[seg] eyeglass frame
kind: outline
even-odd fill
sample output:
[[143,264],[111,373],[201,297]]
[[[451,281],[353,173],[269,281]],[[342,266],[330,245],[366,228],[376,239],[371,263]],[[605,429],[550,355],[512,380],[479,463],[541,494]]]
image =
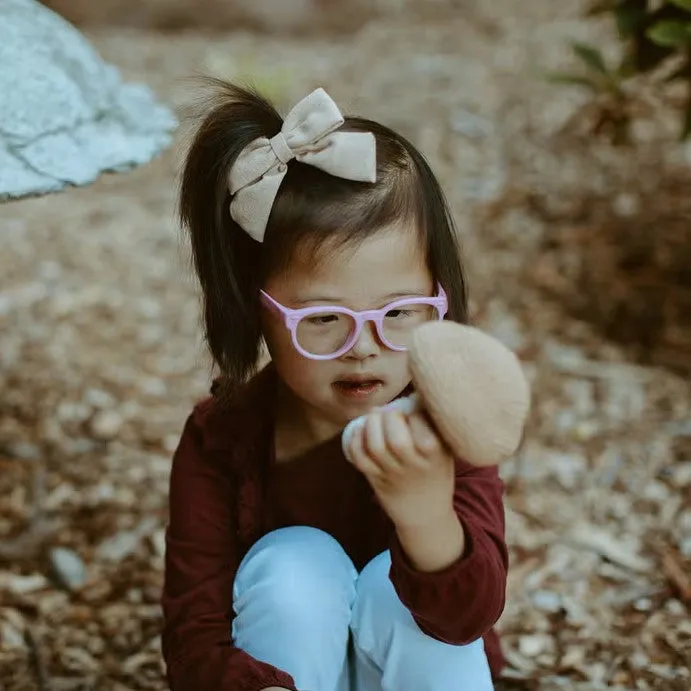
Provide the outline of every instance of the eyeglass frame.
[[[396,346],[388,341],[383,333],[383,320],[388,312],[392,310],[407,304],[425,304],[436,308],[439,321],[443,320],[448,312],[448,298],[441,284],[437,284],[437,295],[432,297],[426,296],[411,296],[397,299],[381,308],[375,309],[355,311],[345,307],[336,305],[318,305],[295,309],[284,306],[263,290],[260,290],[260,295],[265,305],[281,315],[284,324],[290,332],[293,345],[300,354],[309,359],[322,361],[336,359],[352,349],[357,342],[366,323],[370,321],[374,322],[379,339],[388,349],[403,353],[408,349],[404,346]],[[308,316],[326,312],[334,312],[347,315],[353,319],[355,324],[352,335],[348,338],[344,345],[333,353],[328,355],[317,355],[305,350],[299,343],[297,336],[297,328],[300,321]]]

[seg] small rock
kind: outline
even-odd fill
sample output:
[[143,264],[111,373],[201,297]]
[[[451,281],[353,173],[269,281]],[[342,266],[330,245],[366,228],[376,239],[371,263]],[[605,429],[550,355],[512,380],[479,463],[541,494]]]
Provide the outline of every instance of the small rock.
[[679,549],[682,555],[686,558],[691,558],[691,536],[688,536],[681,539],[679,543]]
[[10,445],[9,450],[10,454],[16,458],[27,460],[37,460],[40,456],[40,451],[39,447],[28,442],[18,442]]
[[161,315],[162,309],[160,302],[152,298],[141,298],[137,304],[137,309],[140,315],[146,319],[156,319]]
[[574,439],[580,442],[585,442],[595,437],[600,431],[600,424],[594,420],[589,420],[578,423],[573,429],[572,432]]
[[140,404],[133,400],[124,402],[121,406],[120,409],[123,419],[130,420],[134,418],[139,417],[142,413],[142,408]]
[[640,651],[635,651],[630,657],[630,662],[631,666],[635,669],[645,669],[649,667],[650,663],[649,657]]
[[55,261],[45,260],[38,265],[38,275],[43,281],[53,282],[62,277],[63,273],[61,265]]
[[98,558],[105,561],[116,562],[121,561],[137,550],[141,542],[142,538],[151,532],[157,524],[154,519],[144,519],[136,529],[129,531],[122,531],[103,542],[98,548],[96,553]]
[[543,345],[543,351],[547,360],[559,370],[566,370],[577,369],[584,363],[585,359],[583,352],[578,348],[571,346],[564,345],[551,339],[546,339]]
[[151,542],[155,552],[158,557],[162,558],[165,556],[166,548],[166,544],[165,529],[159,529],[152,534],[151,538]]
[[670,500],[670,492],[666,485],[661,482],[654,480],[650,480],[645,486],[642,493],[642,496],[649,500],[661,503],[663,503]]
[[686,609],[684,604],[680,600],[673,598],[668,600],[665,604],[665,610],[671,614],[677,616],[681,617],[685,615]]
[[90,407],[84,404],[70,401],[62,401],[58,406],[56,412],[57,419],[61,424],[70,423],[80,423],[87,419],[91,413]]
[[508,310],[505,306],[495,301],[488,306],[488,312],[485,322],[485,330],[500,341],[508,348],[513,351],[519,351],[526,346],[527,340],[523,332],[523,328],[519,320],[512,314]]
[[121,429],[124,421],[122,417],[117,411],[111,410],[106,410],[96,414],[93,418],[91,424],[91,431],[96,438],[102,441],[107,441],[111,440],[117,436]]
[[51,550],[49,556],[52,568],[55,576],[61,586],[71,591],[77,590],[86,582],[87,572],[85,565],[79,556],[74,552],[66,548],[57,547]]
[[159,398],[165,396],[167,392],[167,388],[166,384],[162,379],[154,377],[147,377],[142,380],[139,386],[141,393],[147,396],[155,397]]
[[67,668],[77,671],[83,675],[86,672],[94,673],[100,671],[100,665],[92,655],[85,649],[74,647],[66,647],[61,650],[61,657],[63,662]]
[[7,650],[22,650],[26,648],[24,636],[21,632],[10,623],[5,621],[0,624],[0,648]]
[[83,399],[89,406],[95,409],[109,409],[114,407],[116,403],[116,399],[108,392],[101,389],[89,388],[84,394]]
[[49,585],[45,577],[41,574],[21,575],[12,574],[6,586],[10,592],[19,595],[31,593],[45,588]]
[[72,437],[67,440],[63,446],[66,451],[68,451],[69,455],[77,456],[92,452],[97,446],[97,442],[92,439],[88,439],[83,437]]
[[180,443],[180,436],[177,434],[170,434],[165,436],[162,442],[163,449],[167,452],[173,454],[171,453],[175,452]]
[[126,598],[127,602],[134,604],[141,604],[143,601],[143,594],[141,590],[135,588],[129,590],[126,594]]
[[691,461],[680,461],[668,469],[666,476],[673,485],[675,487],[680,488],[680,489],[691,485]]
[[618,216],[624,218],[629,218],[635,215],[640,209],[640,200],[638,196],[630,193],[620,193],[615,198],[612,205],[614,213]]
[[456,112],[452,121],[452,127],[453,131],[471,139],[482,139],[491,135],[493,129],[492,124],[488,119],[467,110],[460,110]]
[[607,382],[605,398],[602,405],[603,413],[614,423],[628,423],[640,420],[644,415],[647,403],[646,390],[642,383],[631,377],[622,376]]
[[519,640],[519,650],[522,656],[523,655],[530,658],[536,657],[547,650],[548,650],[551,644],[551,640],[550,636],[537,634],[533,635],[522,636]]
[[555,613],[562,609],[562,600],[560,595],[552,591],[544,590],[539,590],[534,593],[532,597],[533,604],[536,608],[546,612]]
[[569,453],[553,451],[549,458],[550,472],[565,489],[573,489],[577,486],[579,481],[585,477],[587,472],[587,461],[583,456],[573,453]]
[[653,604],[651,599],[646,597],[642,597],[635,601],[633,606],[636,611],[643,612],[647,612],[651,610]]
[[138,330],[138,342],[143,347],[151,347],[162,343],[166,337],[166,332],[162,327],[156,324],[145,324]]

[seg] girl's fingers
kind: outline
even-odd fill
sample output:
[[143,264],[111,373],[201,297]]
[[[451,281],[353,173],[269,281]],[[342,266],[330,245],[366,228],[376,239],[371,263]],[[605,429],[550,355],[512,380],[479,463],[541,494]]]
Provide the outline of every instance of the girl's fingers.
[[425,416],[419,412],[415,412],[408,416],[408,424],[412,440],[418,454],[426,458],[434,456],[441,452],[443,445],[437,433]]
[[393,456],[399,465],[408,466],[419,465],[419,454],[415,446],[408,421],[405,415],[401,411],[393,410],[383,414],[383,428],[385,440],[388,449],[391,456]]
[[367,416],[364,428],[364,449],[372,461],[384,471],[395,467],[398,463],[389,450],[385,433],[384,426],[385,412],[375,411]]
[[367,476],[380,479],[407,468],[424,468],[427,460],[440,452],[442,445],[436,433],[424,416],[420,413],[405,415],[399,410],[374,411],[365,418],[364,425],[355,432],[349,448],[349,454],[355,466]]
[[349,457],[354,466],[362,473],[366,476],[376,479],[383,477],[383,472],[379,466],[373,461],[367,452],[364,445],[365,429],[364,424],[354,431],[349,447]]

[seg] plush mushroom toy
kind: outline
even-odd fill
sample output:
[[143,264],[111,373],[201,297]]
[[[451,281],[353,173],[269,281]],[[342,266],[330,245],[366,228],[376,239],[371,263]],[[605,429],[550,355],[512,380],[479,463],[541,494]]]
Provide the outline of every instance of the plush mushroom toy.
[[[455,456],[477,466],[496,465],[509,458],[519,447],[530,404],[529,387],[517,357],[500,342],[477,328],[448,321],[426,323],[415,331],[408,353],[415,394],[392,401],[386,408],[397,408],[407,413],[422,409],[426,412],[442,438]],[[346,454],[353,431],[365,423],[365,415],[348,423],[342,434],[342,446]]]

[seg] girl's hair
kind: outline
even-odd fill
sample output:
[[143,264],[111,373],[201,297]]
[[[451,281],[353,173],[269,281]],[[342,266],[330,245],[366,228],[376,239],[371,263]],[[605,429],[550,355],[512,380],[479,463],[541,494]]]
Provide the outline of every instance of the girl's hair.
[[456,230],[441,187],[421,153],[408,140],[381,124],[357,117],[346,117],[341,131],[373,132],[376,140],[377,178],[375,183],[356,182],[338,178],[295,160],[291,161],[274,203],[262,244],[254,240],[231,218],[229,210],[228,171],[242,150],[258,137],[272,137],[280,131],[283,120],[272,104],[255,91],[216,79],[206,79],[211,91],[204,115],[187,154],[182,177],[179,204],[181,223],[190,233],[194,266],[203,292],[205,335],[226,392],[231,392],[256,372],[262,345],[259,293],[267,278],[284,270],[300,254],[310,251],[310,261],[317,261],[328,253],[356,244],[396,221],[411,221],[418,230],[432,277],[443,285],[449,300],[448,319],[460,322],[467,321],[467,294]]

